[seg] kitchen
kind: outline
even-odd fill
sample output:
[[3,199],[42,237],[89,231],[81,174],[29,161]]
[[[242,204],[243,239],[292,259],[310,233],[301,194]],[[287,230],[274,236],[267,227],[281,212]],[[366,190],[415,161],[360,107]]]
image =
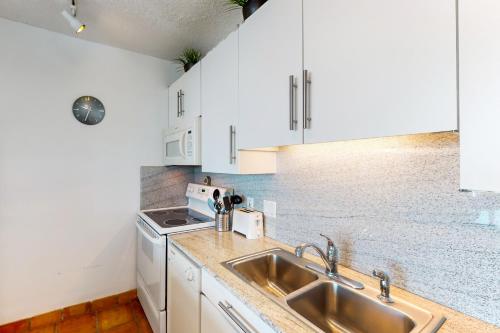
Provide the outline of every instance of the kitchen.
[[7,1],[0,3],[0,115],[0,332],[396,332],[500,332],[500,196],[498,114],[500,75],[498,38],[500,5],[491,0],[355,1],[308,0],[188,1],[137,2],[42,0],[30,2]]

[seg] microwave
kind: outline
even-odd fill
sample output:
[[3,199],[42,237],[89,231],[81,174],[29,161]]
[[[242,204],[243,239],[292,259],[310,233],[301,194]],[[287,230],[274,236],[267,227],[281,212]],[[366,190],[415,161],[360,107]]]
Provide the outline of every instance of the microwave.
[[164,163],[166,166],[181,165],[186,165],[191,166],[201,165],[201,117],[196,117],[192,124],[186,128],[182,129],[165,130],[163,136],[163,153]]

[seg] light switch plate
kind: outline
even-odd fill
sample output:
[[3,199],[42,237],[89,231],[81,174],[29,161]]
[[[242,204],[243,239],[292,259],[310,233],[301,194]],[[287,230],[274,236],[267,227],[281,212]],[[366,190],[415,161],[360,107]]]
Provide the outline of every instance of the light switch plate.
[[264,215],[272,218],[276,218],[277,204],[275,203],[277,202],[264,200],[263,202],[264,210]]

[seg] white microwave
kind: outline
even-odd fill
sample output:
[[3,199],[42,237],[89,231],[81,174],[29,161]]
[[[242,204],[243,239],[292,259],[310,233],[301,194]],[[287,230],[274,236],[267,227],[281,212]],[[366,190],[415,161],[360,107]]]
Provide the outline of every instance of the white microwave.
[[191,166],[201,165],[201,117],[196,117],[192,125],[187,128],[183,129],[168,130],[164,131],[163,140],[163,149],[164,163],[166,166],[177,165],[193,165]]

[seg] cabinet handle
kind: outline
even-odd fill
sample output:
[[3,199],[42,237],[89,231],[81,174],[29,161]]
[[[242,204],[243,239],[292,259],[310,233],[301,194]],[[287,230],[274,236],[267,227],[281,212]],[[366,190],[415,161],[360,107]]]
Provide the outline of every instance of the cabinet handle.
[[236,150],[235,139],[236,133],[235,126],[231,125],[229,128],[230,144],[229,148],[230,150],[230,159],[229,164],[235,164],[236,162]]
[[303,128],[306,129],[311,129],[311,119],[312,121],[310,106],[310,87],[312,82],[309,75],[309,71],[304,69],[303,74]]
[[180,116],[184,116],[185,111],[184,108],[184,93],[182,89],[180,91]]
[[180,114],[180,91],[177,91],[177,118],[179,118]]
[[296,93],[297,85],[295,82],[295,77],[292,75],[290,75],[289,78],[289,127],[291,131],[297,130],[296,108],[295,104],[296,100]]
[[242,331],[246,333],[252,333],[252,331],[236,316],[233,312],[234,309],[231,304],[227,303],[227,305],[226,305],[221,301],[219,301],[218,304],[219,306]]

